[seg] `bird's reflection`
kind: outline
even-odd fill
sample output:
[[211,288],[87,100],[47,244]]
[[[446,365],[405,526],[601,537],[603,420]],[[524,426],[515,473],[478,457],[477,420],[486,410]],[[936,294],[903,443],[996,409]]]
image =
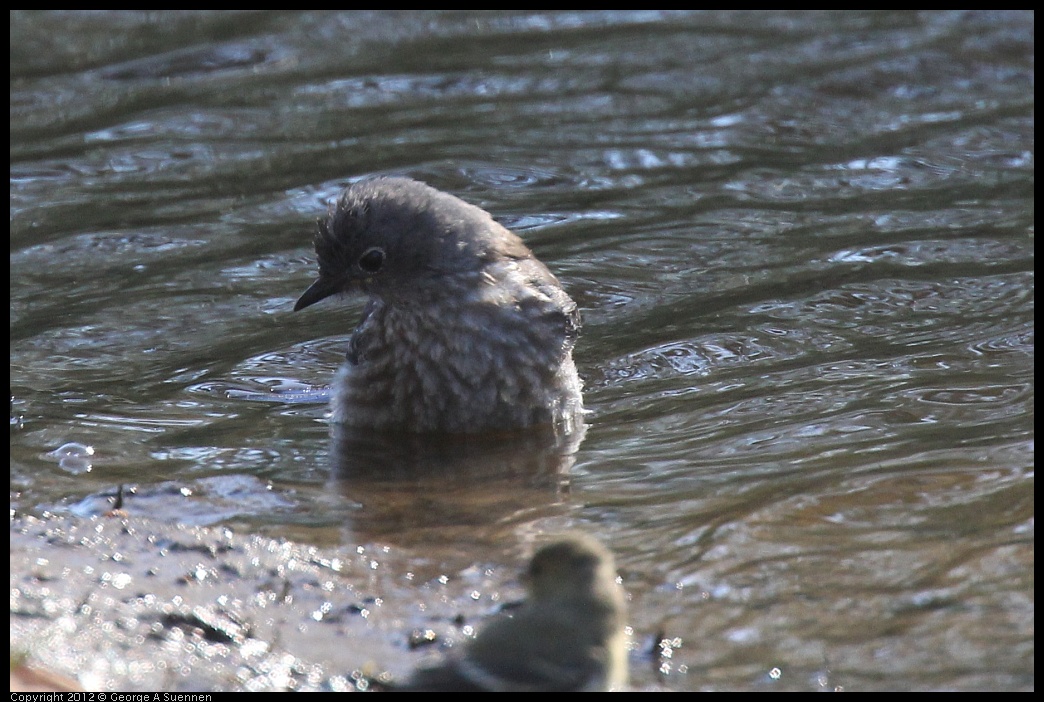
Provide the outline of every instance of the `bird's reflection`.
[[530,428],[524,431],[467,435],[437,435],[369,432],[334,424],[331,440],[332,486],[357,506],[351,526],[362,541],[393,541],[401,545],[436,540],[480,539],[483,533],[493,538],[505,529],[513,530],[518,524],[554,513],[568,489],[568,475],[587,427],[581,426],[567,436],[549,427]]

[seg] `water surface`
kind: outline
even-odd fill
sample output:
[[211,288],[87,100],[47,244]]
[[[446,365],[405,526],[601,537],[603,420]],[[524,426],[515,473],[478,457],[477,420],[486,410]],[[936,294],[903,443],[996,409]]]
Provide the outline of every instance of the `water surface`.
[[[588,530],[613,547],[630,597],[635,685],[669,689],[1032,689],[1034,685],[1033,312],[1033,13],[1010,12],[562,12],[13,12],[11,16],[11,505],[13,513],[97,519],[118,485],[125,485],[127,514],[331,549],[367,549],[388,567],[425,575],[353,583],[383,601],[388,621],[424,625],[417,599],[491,603],[517,584],[517,565],[538,535],[570,527]],[[413,176],[483,207],[525,239],[581,306],[586,326],[575,353],[591,415],[585,440],[554,470],[529,464],[482,472],[482,461],[423,484],[343,480],[334,470],[322,403],[252,401],[249,392],[302,392],[330,381],[364,301],[335,299],[295,315],[291,306],[316,273],[310,241],[316,219],[345,184],[370,173]],[[345,635],[340,647],[286,641],[289,653],[320,668],[302,687],[330,688],[329,677],[369,658]],[[399,659],[372,663],[400,674],[420,658],[395,637]],[[115,687],[131,685],[114,664],[91,679]]]

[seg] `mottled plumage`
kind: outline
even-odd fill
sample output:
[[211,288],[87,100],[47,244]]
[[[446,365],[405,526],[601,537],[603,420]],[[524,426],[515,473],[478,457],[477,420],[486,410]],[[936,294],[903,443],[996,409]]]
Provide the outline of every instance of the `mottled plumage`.
[[554,277],[517,236],[493,220],[486,211],[414,180],[388,177],[363,180],[346,188],[315,237],[320,276],[297,301],[296,311],[336,293],[361,289],[370,297],[333,388],[333,421],[361,428],[457,433],[515,429],[550,423],[570,432],[580,420],[583,399],[571,352],[581,324],[577,307]]

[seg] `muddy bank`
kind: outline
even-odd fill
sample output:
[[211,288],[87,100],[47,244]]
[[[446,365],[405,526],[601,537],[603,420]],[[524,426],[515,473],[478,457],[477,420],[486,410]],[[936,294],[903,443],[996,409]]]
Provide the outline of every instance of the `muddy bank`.
[[11,650],[26,653],[31,664],[71,677],[86,689],[137,691],[311,690],[347,691],[366,687],[368,681],[403,677],[416,665],[461,641],[475,624],[521,593],[515,568],[474,568],[450,577],[411,571],[409,555],[387,547],[321,549],[252,535],[239,535],[224,527],[192,527],[121,515],[84,518],[50,514],[41,516],[15,515],[11,521]]

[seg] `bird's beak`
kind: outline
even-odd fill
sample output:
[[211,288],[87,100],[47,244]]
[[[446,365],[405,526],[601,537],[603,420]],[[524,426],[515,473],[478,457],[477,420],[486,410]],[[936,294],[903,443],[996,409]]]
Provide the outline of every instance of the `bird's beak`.
[[342,281],[328,279],[320,277],[303,293],[294,306],[294,312],[298,311],[344,290],[344,286]]

